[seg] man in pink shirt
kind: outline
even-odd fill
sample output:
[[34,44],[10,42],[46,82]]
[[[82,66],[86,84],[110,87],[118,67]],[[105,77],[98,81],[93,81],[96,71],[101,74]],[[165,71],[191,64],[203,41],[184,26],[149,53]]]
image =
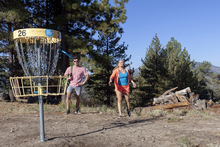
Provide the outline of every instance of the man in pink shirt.
[[[79,100],[82,89],[82,85],[84,85],[87,81],[89,79],[89,75],[85,68],[79,66],[79,58],[78,56],[74,56],[73,58],[73,62],[74,64],[72,70],[72,76],[71,73],[71,66],[66,69],[64,76],[69,76],[70,83],[67,89],[67,94],[66,103],[67,109],[65,113],[65,114],[69,114],[70,112],[70,100],[71,92],[72,94],[74,89],[76,93],[76,109],[75,113],[80,114],[82,113],[79,110]],[[84,74],[86,77],[84,81],[82,83],[82,78]]]

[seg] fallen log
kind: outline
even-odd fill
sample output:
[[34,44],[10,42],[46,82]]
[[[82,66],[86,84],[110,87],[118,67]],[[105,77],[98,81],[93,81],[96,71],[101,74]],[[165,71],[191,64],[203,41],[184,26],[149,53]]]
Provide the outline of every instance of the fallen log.
[[217,105],[215,105],[211,108],[220,108],[220,105],[218,103]]
[[178,103],[178,99],[177,99],[175,94],[173,92],[172,94],[164,96],[160,98],[153,98],[154,103],[157,104],[162,104],[170,101],[174,103]]
[[189,102],[187,97],[185,96],[177,95],[179,94],[175,93],[176,96],[180,102]]
[[188,87],[179,91],[174,92],[179,95],[185,95],[190,92],[191,92],[191,91],[190,87]]
[[153,104],[158,104],[162,103],[163,105],[164,101],[164,98],[153,98]]
[[196,96],[194,92],[190,92],[189,94],[189,98],[194,97]]
[[154,106],[150,108],[152,109],[170,109],[178,107],[181,107],[188,106],[188,102],[181,102],[179,103],[169,104]]
[[168,94],[172,91],[173,91],[179,87],[174,87],[176,88],[173,88],[169,90],[168,90],[158,97],[159,98],[161,98]]
[[155,104],[161,104],[171,101],[175,103],[179,102],[178,101],[176,98],[175,94],[173,93],[174,94],[164,96],[160,98],[153,98],[154,105]]

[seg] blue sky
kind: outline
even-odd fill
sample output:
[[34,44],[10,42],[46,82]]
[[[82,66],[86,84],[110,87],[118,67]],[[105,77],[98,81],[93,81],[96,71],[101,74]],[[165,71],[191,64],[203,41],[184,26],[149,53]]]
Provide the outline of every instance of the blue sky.
[[192,59],[190,60],[195,60],[196,62],[209,61],[213,65],[220,66],[220,0],[131,0],[126,4],[127,14],[127,19],[125,23],[120,25],[123,27],[124,31],[121,41],[128,45],[128,50],[125,52],[129,55],[132,55],[131,62],[134,63],[130,66],[136,68],[142,65],[141,58],[145,57],[147,49],[156,33],[161,42],[162,46],[166,46],[167,42],[173,37],[182,45],[182,50],[185,46]]

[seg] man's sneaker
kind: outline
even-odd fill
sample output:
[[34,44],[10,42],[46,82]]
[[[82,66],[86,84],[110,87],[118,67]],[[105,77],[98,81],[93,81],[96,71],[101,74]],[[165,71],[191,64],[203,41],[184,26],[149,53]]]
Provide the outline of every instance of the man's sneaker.
[[124,117],[125,116],[121,114],[117,117],[120,118]]
[[79,111],[81,110],[76,110],[75,113],[78,114],[83,114]]
[[70,110],[68,108],[65,113],[65,114],[69,114],[70,112]]
[[131,112],[129,110],[128,114],[129,118],[131,116]]

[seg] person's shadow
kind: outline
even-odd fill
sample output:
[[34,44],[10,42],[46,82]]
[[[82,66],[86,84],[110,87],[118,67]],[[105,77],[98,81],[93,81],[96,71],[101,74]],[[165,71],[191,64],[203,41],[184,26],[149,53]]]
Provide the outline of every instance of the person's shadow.
[[[110,125],[108,126],[104,126],[102,127],[104,128],[93,131],[81,134],[71,136],[59,137],[50,138],[47,140],[53,140],[57,138],[75,137],[87,135],[99,132],[106,130],[117,128],[122,127],[133,127],[138,125],[139,126],[141,125],[142,126],[151,124],[155,122],[155,120],[158,120],[163,119],[165,118],[155,117],[153,118],[148,119],[134,120],[130,121],[127,123],[122,122],[118,122],[110,123]],[[147,122],[148,122],[148,124],[144,123]]]

